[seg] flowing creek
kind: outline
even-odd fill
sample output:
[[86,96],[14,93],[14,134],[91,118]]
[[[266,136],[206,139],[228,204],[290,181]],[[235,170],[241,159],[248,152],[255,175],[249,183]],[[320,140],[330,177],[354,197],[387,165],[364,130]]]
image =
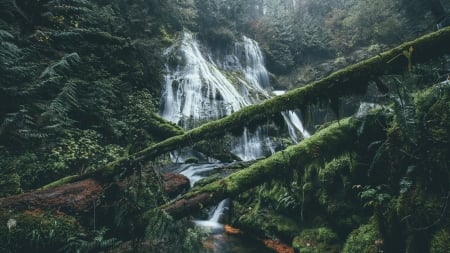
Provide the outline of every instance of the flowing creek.
[[[262,53],[256,41],[243,36],[241,40],[236,42],[232,52],[220,56],[214,55],[200,45],[191,33],[185,32],[180,40],[167,49],[164,53],[167,59],[165,80],[161,98],[160,114],[166,119],[181,126],[185,129],[191,129],[207,121],[214,120],[228,115],[246,106],[257,103],[279,93],[271,90],[269,75],[265,67]],[[274,252],[264,246],[262,242],[227,234],[224,230],[224,225],[229,214],[230,200],[226,199],[210,210],[208,219],[198,219],[193,221],[196,225],[204,228],[211,232],[211,236],[205,243],[205,252],[217,252],[221,253],[234,252]],[[244,161],[254,160],[275,153],[274,143],[263,125],[255,131],[251,132],[245,128],[241,137],[236,137],[233,141],[231,152]],[[189,178],[191,187],[197,182],[211,173],[220,170],[225,164],[208,158],[205,162],[197,164],[185,164],[183,158],[178,157],[173,159],[175,163],[170,170],[184,175]],[[293,111],[282,112],[282,116],[288,129],[288,136],[296,143],[309,136],[297,113]]]

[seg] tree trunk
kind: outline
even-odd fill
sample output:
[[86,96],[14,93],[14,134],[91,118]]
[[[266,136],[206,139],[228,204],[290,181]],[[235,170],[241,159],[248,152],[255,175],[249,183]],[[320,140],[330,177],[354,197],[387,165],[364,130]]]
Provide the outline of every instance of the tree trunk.
[[94,202],[103,190],[103,185],[94,179],[89,178],[76,182],[70,183],[50,189],[44,189],[7,197],[0,199],[0,207],[6,209],[20,211],[38,209],[50,210],[55,209],[71,214],[82,211],[91,207]]
[[[101,196],[108,185],[91,178],[87,178],[76,182],[68,183],[61,185],[38,190],[26,193],[0,198],[0,209],[4,209],[17,211],[36,210],[57,210],[69,214],[73,214],[85,211],[95,206],[97,198]],[[163,176],[163,181],[164,191],[170,196],[175,196],[188,190],[190,186],[188,178],[179,174],[168,173]],[[118,182],[117,186],[123,187],[123,183]]]

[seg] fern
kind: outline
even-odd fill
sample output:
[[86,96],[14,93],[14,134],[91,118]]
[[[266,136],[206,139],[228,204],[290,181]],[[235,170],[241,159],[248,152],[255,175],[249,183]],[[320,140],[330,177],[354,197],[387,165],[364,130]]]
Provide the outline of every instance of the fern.
[[19,15],[28,22],[30,21],[21,8],[17,5],[16,0],[0,0],[0,8],[1,8],[0,12],[11,13],[15,14],[14,13]]
[[64,56],[58,61],[54,63],[49,66],[43,71],[39,77],[41,79],[52,76],[62,74],[66,71],[70,70],[73,66],[81,61],[81,60],[78,54],[74,52],[75,53],[67,54]]
[[74,5],[87,6],[91,6],[91,3],[89,1],[85,0],[50,0],[49,2],[48,0],[48,5]]
[[411,143],[417,144],[417,140],[418,136],[417,133],[416,110],[413,100],[413,97],[411,93],[409,93],[404,85],[398,78],[394,78],[394,83],[396,87],[397,97],[393,97],[394,105],[394,113],[397,119],[397,121],[400,127],[405,132]]
[[32,116],[30,115],[29,111],[25,106],[21,106],[20,110],[16,112],[7,114],[0,126],[0,136],[7,134],[19,137],[23,139],[40,139],[44,138],[48,136],[48,134],[42,132],[37,130],[37,125],[34,121]]
[[3,30],[0,30],[0,40],[2,41],[6,39],[12,39],[15,37],[12,34],[7,31]]
[[20,55],[21,51],[15,44],[11,43],[11,41],[14,37],[12,34],[4,30],[0,30],[0,45],[1,43],[0,52],[0,60],[2,64],[0,66],[9,65],[13,64],[15,61]]
[[278,203],[276,208],[277,210],[282,209],[296,209],[298,208],[300,204],[295,197],[292,196],[289,192],[285,192],[277,199],[277,203]]
[[95,235],[93,239],[89,240],[88,236],[82,232],[76,236],[68,238],[67,243],[65,246],[58,250],[58,253],[85,253],[106,252],[119,246],[122,242],[115,238],[106,238],[105,235],[108,230],[105,228],[95,231]]
[[76,86],[77,84],[73,81],[68,81],[57,96],[51,102],[46,109],[42,114],[42,116],[48,118],[50,122],[55,123],[54,125],[46,126],[47,129],[51,129],[60,126],[65,126],[69,125],[74,122],[68,116],[70,110],[74,107],[78,107],[78,102],[77,97]]

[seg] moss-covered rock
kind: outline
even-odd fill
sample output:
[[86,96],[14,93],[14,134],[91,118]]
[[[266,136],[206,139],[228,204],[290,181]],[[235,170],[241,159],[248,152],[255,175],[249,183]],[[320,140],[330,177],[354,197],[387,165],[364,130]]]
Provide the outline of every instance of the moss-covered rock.
[[450,233],[446,230],[443,229],[435,233],[431,241],[430,253],[445,253],[450,252]]
[[258,230],[262,234],[266,236],[273,236],[281,238],[284,240],[291,240],[295,234],[299,234],[300,228],[295,220],[284,215],[281,215],[271,210],[255,208],[247,213],[240,216],[238,223],[240,227],[246,228],[253,231]]
[[375,219],[371,219],[371,222],[367,224],[361,226],[350,233],[346,241],[342,253],[353,253],[357,252],[362,253],[377,253],[381,249],[383,242],[379,229],[374,220]]
[[0,252],[55,252],[67,243],[69,238],[82,231],[75,218],[66,215],[62,213],[55,213],[43,212],[38,210],[19,213],[13,213],[2,210],[0,213]]
[[338,238],[336,234],[330,229],[326,227],[320,227],[318,228],[310,229],[306,229],[301,232],[301,234],[295,237],[292,244],[294,249],[301,253],[332,253],[339,252]]

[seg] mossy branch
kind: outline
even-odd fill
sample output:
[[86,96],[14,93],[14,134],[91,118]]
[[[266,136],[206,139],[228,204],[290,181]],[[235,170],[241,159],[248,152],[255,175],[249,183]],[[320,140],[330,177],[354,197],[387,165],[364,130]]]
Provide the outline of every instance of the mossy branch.
[[[379,123],[385,121],[384,116],[370,115],[363,119],[349,118],[342,120],[338,123],[334,123],[298,144],[287,149],[276,153],[270,157],[255,163],[247,168],[232,174],[227,177],[204,186],[199,189],[192,191],[161,207],[164,210],[175,218],[178,218],[186,216],[201,209],[202,207],[216,203],[223,199],[233,197],[262,183],[268,180],[285,176],[295,170],[301,170],[315,159],[313,155],[314,150],[318,148],[322,151],[321,159],[328,160],[359,147],[354,143],[361,142],[363,146],[375,140],[384,136],[383,124]],[[364,123],[364,131],[361,133],[361,127]]]

